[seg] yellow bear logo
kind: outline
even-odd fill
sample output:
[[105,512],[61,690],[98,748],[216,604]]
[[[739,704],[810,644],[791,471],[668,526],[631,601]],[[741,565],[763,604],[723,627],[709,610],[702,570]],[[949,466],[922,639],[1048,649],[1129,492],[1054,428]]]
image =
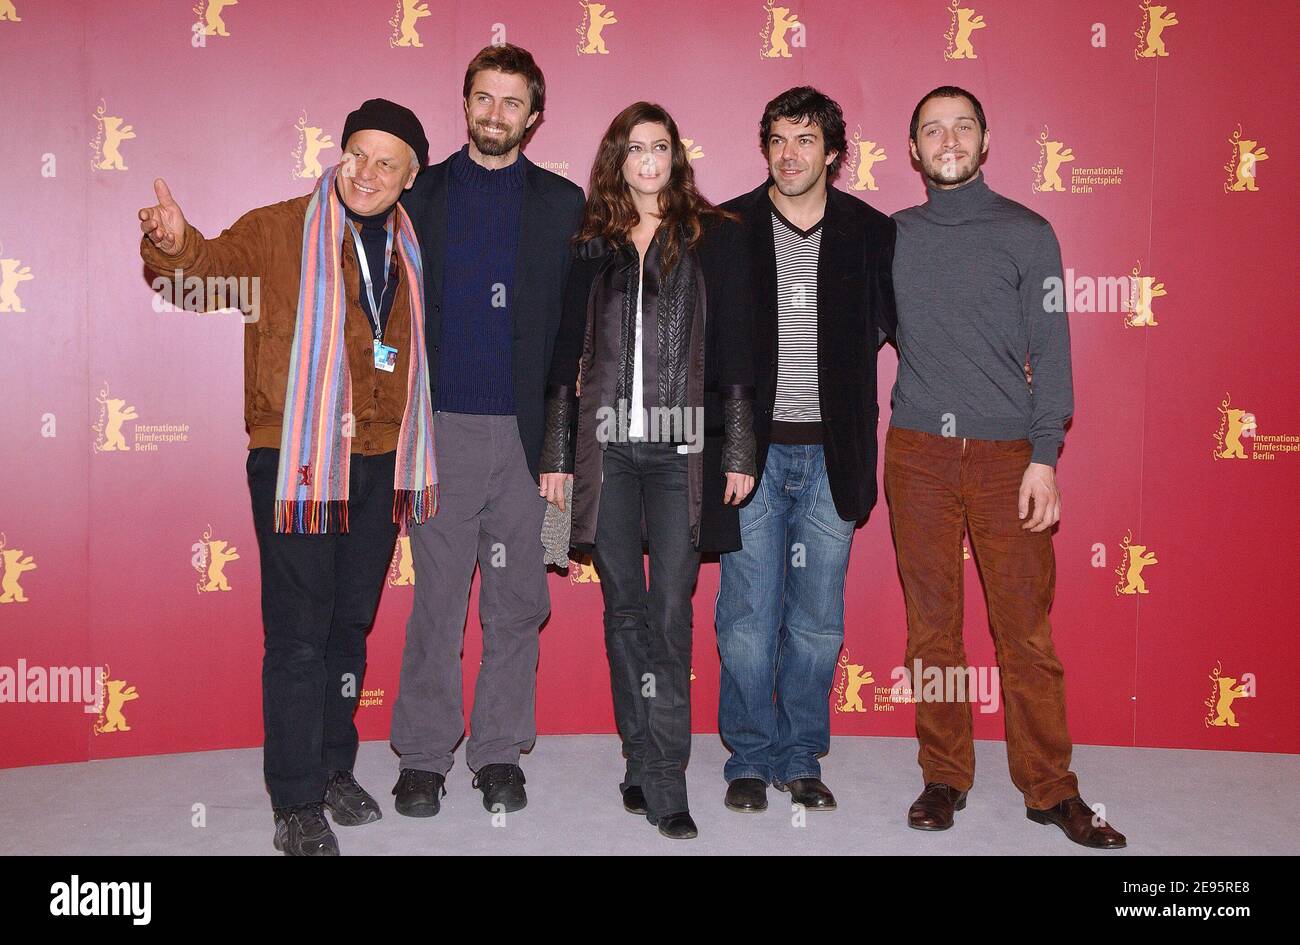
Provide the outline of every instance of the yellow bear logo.
[[229,562],[240,558],[235,547],[227,547],[227,541],[214,540],[207,543],[207,582],[203,589],[208,592],[217,591],[231,591],[223,568]]
[[127,170],[124,160],[119,149],[120,143],[124,140],[136,138],[132,125],[124,124],[121,117],[105,115],[99,118],[102,124],[105,137],[102,145],[101,158],[96,167],[102,170]]
[[604,27],[618,22],[613,12],[607,9],[607,5],[602,3],[589,3],[583,2],[584,12],[583,25],[577,29],[582,41],[579,46],[579,51],[584,54],[609,54],[602,35]]
[[1159,326],[1151,307],[1153,300],[1168,295],[1163,283],[1155,281],[1153,276],[1134,277],[1134,297],[1130,316],[1125,320],[1126,324],[1132,327],[1152,327]]
[[1062,142],[1046,140],[1043,142],[1045,163],[1043,169],[1043,180],[1037,189],[1041,192],[1051,191],[1058,192],[1064,192],[1064,188],[1059,171],[1060,165],[1066,161],[1074,161],[1074,156],[1071,148],[1064,147]]
[[1167,57],[1169,54],[1164,45],[1163,32],[1167,27],[1179,24],[1175,13],[1169,12],[1167,6],[1159,5],[1151,5],[1146,8],[1149,20],[1145,36],[1145,46],[1139,54],[1142,58]]
[[21,18],[17,14],[14,4],[11,0],[0,0],[0,21],[17,22],[21,22]]
[[844,712],[866,712],[867,710],[862,701],[861,688],[865,685],[874,684],[874,678],[870,670],[864,671],[864,666],[856,664],[846,664],[845,669],[846,674],[845,679],[844,701],[837,711]]
[[1233,192],[1241,192],[1245,191],[1254,192],[1258,191],[1256,176],[1256,166],[1259,161],[1267,160],[1268,156],[1264,148],[1258,146],[1258,142],[1247,139],[1237,139],[1238,153],[1233,182],[1228,189]]
[[1242,436],[1253,436],[1257,429],[1256,417],[1253,413],[1238,408],[1229,408],[1222,411],[1225,415],[1227,426],[1224,438],[1224,449],[1218,453],[1219,458],[1230,459],[1247,459],[1242,440]]
[[1158,560],[1154,553],[1148,553],[1147,546],[1131,543],[1127,546],[1128,556],[1128,562],[1124,574],[1127,583],[1119,592],[1123,594],[1149,594],[1142,574],[1143,570],[1148,566],[1157,564]]
[[791,13],[789,8],[775,6],[769,8],[770,22],[770,31],[768,37],[768,46],[765,54],[767,58],[793,58],[786,37],[787,32],[794,27],[801,25],[796,14]]
[[238,0],[208,0],[206,8],[204,34],[208,36],[219,36],[226,37],[230,35],[220,14],[226,7],[237,4]]
[[94,728],[96,733],[124,732],[131,730],[122,711],[123,703],[140,698],[135,686],[126,687],[124,680],[105,680],[107,703],[101,716]]
[[18,259],[7,258],[0,260],[0,312],[9,312],[20,313],[26,311],[17,293],[17,286],[22,282],[29,281],[34,278],[28,266],[24,266]]
[[117,398],[108,399],[97,398],[107,409],[107,420],[103,431],[104,443],[98,447],[98,451],[124,451],[132,449],[126,442],[122,429],[123,423],[129,420],[139,419],[133,405],[127,405],[125,400]]
[[334,147],[333,139],[319,127],[305,126],[303,130],[304,140],[304,149],[302,158],[303,166],[297,176],[301,178],[319,178],[323,172],[319,157],[321,150]]
[[404,535],[399,538],[396,546],[394,559],[390,571],[390,586],[413,586],[415,582],[415,575],[409,535]]
[[1243,688],[1237,686],[1237,679],[1231,677],[1221,676],[1217,678],[1218,695],[1215,707],[1216,716],[1208,723],[1214,726],[1240,727],[1231,706],[1234,700],[1247,694]]
[[593,562],[588,558],[574,558],[572,563],[578,566],[571,569],[571,582],[577,584],[601,583]]
[[0,603],[16,603],[29,601],[18,581],[21,575],[37,567],[32,556],[26,555],[22,549],[3,549],[0,553],[0,560],[3,564],[3,571],[0,575]]
[[422,48],[423,44],[418,34],[416,26],[418,20],[432,15],[427,4],[418,0],[402,0],[402,15],[399,28],[399,37],[393,45],[404,47]]
[[973,48],[971,37],[973,31],[987,27],[982,15],[976,14],[975,10],[970,8],[959,8],[955,11],[957,16],[956,31],[953,40],[954,50],[945,58],[952,59],[973,59],[978,58]]
[[872,172],[873,164],[888,159],[885,150],[877,146],[875,142],[866,140],[858,140],[856,144],[858,161],[855,169],[855,179],[850,189],[857,191],[869,190],[874,191],[879,190]]

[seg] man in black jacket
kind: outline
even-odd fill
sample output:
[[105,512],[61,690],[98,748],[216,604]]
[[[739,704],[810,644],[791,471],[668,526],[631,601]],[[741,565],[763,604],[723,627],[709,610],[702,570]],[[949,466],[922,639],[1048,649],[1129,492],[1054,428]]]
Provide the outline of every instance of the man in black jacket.
[[570,240],[580,224],[584,198],[580,187],[531,163],[519,147],[544,110],[544,76],[527,51],[509,44],[484,48],[468,66],[462,93],[470,141],[455,155],[423,172],[402,200],[419,236],[424,262],[428,357],[440,478],[438,514],[410,532],[416,582],[391,733],[392,746],[401,755],[399,780],[393,790],[399,814],[428,817],[437,813],[455,748],[464,733],[461,654],[470,587],[476,562],[482,574],[479,608],[484,634],[483,657],[476,684],[466,760],[488,811],[515,811],[527,804],[518,757],[535,742],[535,690],[539,627],[550,611],[540,533],[546,504],[538,492],[545,384],[562,309],[562,295],[571,259]]
[[844,586],[853,531],[876,503],[876,352],[884,334],[893,335],[895,320],[891,273],[895,227],[889,217],[827,184],[839,167],[846,145],[840,105],[813,88],[788,89],[766,106],[759,135],[771,173],[765,184],[723,206],[742,215],[754,275],[756,486],[740,515],[742,550],[722,555],[716,619],[721,665],[719,727],[732,755],[725,766],[727,808],[746,813],[765,809],[769,782],[811,811],[834,809],[835,797],[821,780],[818,757],[829,750],[829,693],[844,632]]

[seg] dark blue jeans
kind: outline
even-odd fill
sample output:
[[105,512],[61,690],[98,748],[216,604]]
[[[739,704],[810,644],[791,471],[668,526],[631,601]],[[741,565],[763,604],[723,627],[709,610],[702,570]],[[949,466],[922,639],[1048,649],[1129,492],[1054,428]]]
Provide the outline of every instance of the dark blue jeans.
[[740,510],[742,550],[721,555],[721,576],[715,616],[721,663],[719,730],[732,755],[723,768],[726,781],[753,777],[769,783],[821,776],[819,756],[829,751],[829,695],[844,634],[844,585],[855,523],[838,517],[830,491],[821,446],[771,444],[754,498]]
[[[604,627],[616,721],[627,761],[623,787],[641,785],[650,812],[657,817],[688,810],[685,774],[691,748],[690,677],[692,642],[692,597],[700,559],[690,539],[686,455],[666,443],[611,443],[603,454],[603,476],[593,556],[604,598]],[[641,537],[643,514],[649,550],[649,579],[647,584]]]

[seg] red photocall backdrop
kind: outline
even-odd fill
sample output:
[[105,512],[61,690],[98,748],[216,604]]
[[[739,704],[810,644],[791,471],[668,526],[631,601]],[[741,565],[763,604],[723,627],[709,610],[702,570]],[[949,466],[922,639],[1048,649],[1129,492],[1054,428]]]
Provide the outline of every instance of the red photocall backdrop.
[[[701,190],[717,202],[755,187],[766,175],[756,133],[764,102],[788,87],[812,83],[842,103],[851,140],[837,184],[889,213],[925,199],[907,151],[907,120],[917,99],[937,84],[962,84],[984,101],[992,139],[984,170],[991,187],[1051,220],[1074,278],[1071,321],[1076,409],[1058,470],[1063,496],[1053,628],[1066,671],[1070,728],[1077,743],[1300,752],[1295,591],[1299,545],[1294,499],[1300,479],[1295,240],[1276,235],[1297,216],[1297,125],[1288,118],[1299,13],[1291,2],[1257,2],[1247,18],[1209,0],[1174,0],[1168,8],[1130,0],[915,0],[863,3],[799,0],[540,2],[177,0],[99,4],[0,0],[0,346],[4,396],[0,401],[0,767],[261,744],[259,578],[244,470],[242,324],[237,315],[160,311],[138,256],[136,210],[153,202],[152,178],[164,176],[191,223],[214,236],[246,210],[310,191],[320,167],[338,161],[343,117],[362,100],[380,95],[411,106],[423,120],[436,162],[466,140],[460,94],[465,64],[482,45],[506,40],[530,48],[547,76],[547,113],[526,147],[530,159],[584,185],[599,136],[620,108],[643,97],[667,106],[690,141]],[[902,597],[883,502],[854,540],[847,595],[847,638],[832,698],[834,733],[911,736],[913,710],[889,696],[906,640]],[[554,611],[541,636],[537,720],[542,733],[613,732],[598,585],[579,568],[549,577]],[[371,638],[359,725],[364,739],[386,739],[412,592],[396,560]],[[697,731],[716,731],[718,664],[712,617],[719,566],[704,564],[695,597],[694,720]],[[108,682],[104,706],[54,701],[38,679],[77,667]],[[967,649],[972,666],[995,664],[975,563],[967,560]],[[464,647],[468,695],[482,648],[473,593]],[[882,438],[897,359],[889,346],[881,353]],[[975,709],[976,737],[1001,738],[1001,713]],[[1101,278],[1123,279],[1122,299],[1089,299]]]

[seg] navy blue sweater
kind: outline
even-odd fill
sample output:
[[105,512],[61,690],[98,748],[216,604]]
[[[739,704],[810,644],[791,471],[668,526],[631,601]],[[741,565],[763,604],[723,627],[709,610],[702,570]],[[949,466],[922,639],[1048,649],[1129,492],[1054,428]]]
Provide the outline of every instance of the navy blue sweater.
[[441,356],[435,409],[468,414],[514,415],[516,407],[513,387],[511,302],[523,206],[525,167],[521,160],[499,170],[487,170],[470,159],[467,144],[450,161],[448,178],[447,217],[440,338]]

